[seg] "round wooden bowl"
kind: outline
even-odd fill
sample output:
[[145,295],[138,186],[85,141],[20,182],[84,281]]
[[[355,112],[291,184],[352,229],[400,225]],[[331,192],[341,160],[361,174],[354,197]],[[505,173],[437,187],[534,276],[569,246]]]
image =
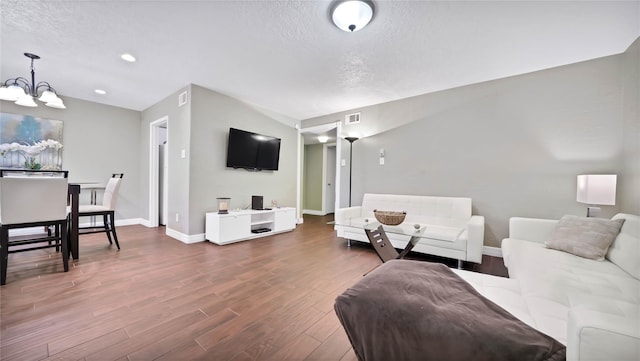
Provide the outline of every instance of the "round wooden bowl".
[[388,211],[384,211],[374,210],[374,214],[376,219],[381,223],[385,225],[397,225],[401,224],[404,220],[406,216],[406,212]]

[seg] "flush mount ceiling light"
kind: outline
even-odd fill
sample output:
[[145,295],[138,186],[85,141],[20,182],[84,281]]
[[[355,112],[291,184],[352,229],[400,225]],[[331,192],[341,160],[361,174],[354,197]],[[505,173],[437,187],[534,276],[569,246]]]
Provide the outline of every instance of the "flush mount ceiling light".
[[[0,99],[9,101],[13,101],[18,105],[29,107],[37,107],[37,103],[33,100],[36,98],[50,107],[61,109],[66,108],[62,100],[58,97],[54,88],[48,82],[44,82],[35,83],[35,75],[34,60],[40,59],[40,56],[30,53],[24,53],[25,56],[31,59],[31,81],[23,77],[11,78],[0,85]],[[41,94],[38,92],[43,89]]]
[[342,30],[348,32],[352,32],[357,31],[365,27],[372,19],[374,11],[374,7],[372,2],[367,0],[339,0],[334,3],[331,12],[332,19],[335,25]]
[[96,94],[103,95],[107,94],[107,92],[105,90],[101,89],[95,89],[94,91]]

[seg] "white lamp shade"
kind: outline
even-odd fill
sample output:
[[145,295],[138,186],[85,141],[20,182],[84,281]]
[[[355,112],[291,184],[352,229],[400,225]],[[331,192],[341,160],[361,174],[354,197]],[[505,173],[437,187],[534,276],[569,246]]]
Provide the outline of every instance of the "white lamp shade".
[[66,109],[66,107],[63,102],[61,98],[57,97],[56,98],[46,103],[45,105],[53,108],[64,109]]
[[49,90],[47,90],[42,93],[42,95],[37,99],[40,100],[42,102],[46,103],[56,100],[54,99],[58,99],[57,95],[53,92]]
[[332,19],[338,28],[348,32],[358,31],[367,25],[371,20],[373,16],[373,8],[370,2],[359,0],[350,0],[337,4],[332,13]]
[[15,85],[11,85],[9,86],[0,88],[0,99],[5,100],[12,101],[16,101],[22,97],[24,97],[26,94],[23,89],[19,86]]
[[3,86],[1,87],[0,88],[0,99],[3,100],[14,101],[18,99],[12,99],[12,95],[10,89],[9,91],[8,87]]
[[31,95],[26,95],[26,94],[22,96],[15,101],[15,104],[22,106],[29,107],[37,107],[37,105]]
[[615,205],[617,175],[613,174],[608,174],[604,175],[578,175],[577,180],[577,202],[596,205]]

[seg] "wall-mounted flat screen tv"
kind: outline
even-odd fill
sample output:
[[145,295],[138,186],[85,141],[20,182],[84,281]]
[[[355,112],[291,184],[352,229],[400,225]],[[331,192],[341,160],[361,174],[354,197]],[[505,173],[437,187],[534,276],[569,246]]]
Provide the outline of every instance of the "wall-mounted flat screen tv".
[[279,155],[281,139],[234,128],[230,128],[229,132],[227,152],[227,167],[236,168],[241,168],[253,170],[278,170],[279,160]]

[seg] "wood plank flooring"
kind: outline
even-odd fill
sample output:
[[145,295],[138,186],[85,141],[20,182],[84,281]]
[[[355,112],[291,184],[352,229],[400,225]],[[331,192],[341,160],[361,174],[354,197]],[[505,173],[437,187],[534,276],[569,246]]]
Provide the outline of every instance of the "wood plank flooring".
[[[186,245],[165,235],[164,228],[129,226],[118,228],[121,252],[109,245],[104,234],[82,236],[80,242],[80,260],[71,261],[69,273],[63,273],[61,256],[52,249],[10,254],[6,284],[0,288],[0,360],[218,360],[251,361],[263,360],[352,361],[357,360],[333,310],[334,298],[357,281],[368,271],[380,262],[370,245],[357,243],[347,249],[345,239],[336,238],[332,226],[326,224],[330,217],[305,216],[305,222],[292,232],[219,247],[208,242]],[[473,265],[472,270],[499,275],[507,275],[500,258],[485,257],[482,265]],[[411,258],[447,262],[452,266],[456,262],[412,254]]]

